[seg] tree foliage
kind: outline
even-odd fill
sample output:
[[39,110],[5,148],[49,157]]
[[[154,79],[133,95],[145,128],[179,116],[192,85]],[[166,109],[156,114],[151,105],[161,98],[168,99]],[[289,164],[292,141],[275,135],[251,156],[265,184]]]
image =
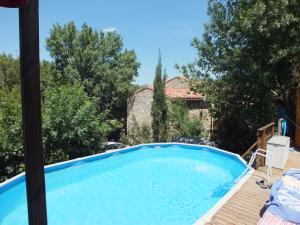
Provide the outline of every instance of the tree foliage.
[[134,127],[135,128],[133,131],[126,135],[126,139],[123,135],[123,139],[122,143],[126,143],[130,145],[134,145],[146,143],[150,143],[153,141],[152,137],[151,126],[147,124],[144,124],[140,125],[135,122]]
[[[138,64],[134,50],[123,49],[123,41],[121,36],[115,32],[109,33],[97,32],[85,24],[78,30],[72,22],[62,26],[58,24],[54,25],[46,42],[46,48],[48,49],[53,62],[45,61],[40,62],[42,101],[42,119],[43,143],[45,151],[45,160],[47,164],[83,156],[102,151],[102,144],[110,137],[117,137],[124,127],[127,110],[127,98],[137,87],[131,84],[137,74]],[[23,171],[24,167],[22,140],[20,87],[19,60],[10,55],[0,54],[0,181]]]
[[203,137],[204,135],[203,122],[201,117],[199,116],[193,116],[189,115],[189,111],[187,106],[186,103],[180,100],[175,100],[170,103],[169,117],[170,125],[170,129],[172,137],[172,138],[177,137]]
[[21,104],[20,91],[18,87],[12,87],[11,90],[4,88],[0,89],[0,163],[0,182],[6,178],[14,175],[23,171],[24,169],[24,157],[22,141],[22,131],[21,108]]
[[153,141],[156,142],[166,142],[168,137],[168,109],[165,92],[165,83],[163,79],[162,78],[162,70],[161,57],[159,54],[159,58],[158,63],[156,68],[155,77],[153,84],[153,100],[151,109],[152,123],[152,133]]
[[55,81],[60,84],[72,84],[75,82],[81,82],[89,96],[93,96],[97,98],[98,104],[98,109],[100,112],[109,111],[109,117],[112,119],[120,119],[126,117],[127,107],[127,98],[132,94],[134,87],[131,83],[137,75],[137,71],[139,64],[137,61],[135,52],[132,50],[123,49],[123,41],[121,36],[115,32],[111,32],[107,33],[95,31],[85,23],[79,31],[73,22],[62,26],[58,24],[54,25],[50,32],[50,36],[46,41],[46,46],[50,53],[50,55],[53,59],[56,68]]
[[260,0],[253,1],[243,0],[209,0],[208,13],[211,21],[205,25],[205,30],[202,39],[195,38],[191,44],[197,49],[197,57],[195,63],[182,68],[183,72],[193,78],[191,84],[194,89],[206,93],[209,101],[213,104],[212,111],[213,116],[217,119],[218,127],[216,134],[216,138],[221,146],[235,152],[241,152],[254,142],[257,128],[272,121],[274,117],[274,103],[276,98],[281,98],[287,106],[288,114],[292,119],[295,115],[295,89],[299,83],[300,47],[300,2],[296,0],[272,0],[268,1]]
[[[43,120],[42,128],[43,136],[43,143],[45,151],[45,163],[49,164],[64,160],[80,157],[96,153],[102,150],[102,144],[106,139],[107,133],[109,126],[105,120],[105,115],[97,113],[97,103],[95,99],[89,97],[84,91],[82,85],[75,84],[71,86],[67,85],[56,87],[49,87],[44,91],[43,96],[42,116]],[[0,181],[24,171],[24,154],[22,142],[22,131],[20,87],[14,86],[11,90],[4,88],[0,89]]]
[[106,134],[108,126],[104,121],[105,115],[97,113],[96,101],[85,93],[82,86],[78,84],[71,85],[73,86],[65,85],[46,89],[45,94],[45,101],[43,105],[43,132],[45,153],[47,163],[52,163],[57,160],[63,160],[60,158],[53,158],[53,156],[57,157],[60,156],[69,159],[80,157],[92,154],[100,150],[102,144],[106,138]]
[[0,88],[6,88],[11,89],[14,87],[12,86],[18,85],[20,84],[19,73],[19,64],[18,60],[14,59],[11,55],[8,55],[4,53],[0,54]]

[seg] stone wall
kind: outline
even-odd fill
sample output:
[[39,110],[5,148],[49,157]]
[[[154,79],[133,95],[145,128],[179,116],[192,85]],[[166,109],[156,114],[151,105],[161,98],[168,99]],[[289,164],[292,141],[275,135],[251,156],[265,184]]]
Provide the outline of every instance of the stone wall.
[[[147,126],[151,128],[152,117],[151,116],[151,109],[153,98],[153,90],[149,89],[150,88],[145,87],[136,92],[134,96],[128,99],[127,105],[128,103],[127,110],[127,131],[128,137],[135,135],[138,127]],[[204,130],[209,133],[211,126],[212,119],[209,113],[208,107],[207,103],[203,100],[188,100],[187,105],[189,109],[189,115],[192,116],[202,117],[203,121]],[[179,88],[189,88],[188,82],[182,78],[176,78],[170,80],[166,83],[166,87]]]
[[151,114],[151,107],[153,100],[153,91],[149,89],[146,88],[139,91],[132,97],[128,99],[127,106],[127,132],[128,136],[129,136],[134,133],[136,126],[141,126],[145,125],[147,126],[151,126],[152,119]]

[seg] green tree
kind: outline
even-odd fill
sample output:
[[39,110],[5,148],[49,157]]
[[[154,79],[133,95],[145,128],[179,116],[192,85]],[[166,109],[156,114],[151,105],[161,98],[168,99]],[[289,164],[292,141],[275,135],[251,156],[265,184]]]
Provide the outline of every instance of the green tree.
[[0,163],[0,182],[23,171],[24,169],[24,156],[22,142],[22,131],[21,127],[22,122],[21,117],[21,102],[20,91],[19,87],[12,87],[11,89],[5,88],[0,89]]
[[[106,140],[107,132],[111,130],[111,127],[116,125],[110,125],[105,121],[107,116],[103,113],[98,113],[98,101],[93,97],[89,97],[82,86],[77,83],[70,85],[60,85],[55,81],[54,70],[54,64],[43,60],[41,64],[42,113],[43,123],[43,140],[45,152],[45,159],[47,164],[92,154],[101,151],[102,143]],[[0,63],[1,79],[6,82],[1,82],[0,91],[0,179],[2,181],[23,171],[24,171],[24,157],[22,141],[21,97],[20,92],[19,72],[18,68],[19,64],[18,59],[2,54],[0,58]]]
[[[41,61],[41,77],[43,132],[43,141],[46,154],[46,163],[51,163],[83,156],[101,151],[102,143],[106,140],[106,136],[115,137],[117,132],[121,132],[127,112],[127,98],[137,87],[131,84],[137,74],[139,64],[136,59],[135,51],[123,49],[123,41],[120,35],[115,32],[106,34],[94,31],[85,24],[78,31],[73,22],[63,26],[54,25],[46,44],[53,62]],[[5,179],[22,171],[24,167],[23,162],[20,89],[19,60],[10,55],[0,54],[0,180]]]
[[89,96],[96,96],[98,103],[98,109],[100,112],[111,111],[108,115],[111,119],[120,119],[126,117],[127,107],[127,98],[132,94],[134,87],[131,83],[138,74],[137,70],[140,64],[137,61],[135,52],[132,50],[123,49],[123,41],[121,36],[115,32],[104,33],[95,31],[86,24],[84,24],[79,31],[73,22],[62,26],[58,24],[54,25],[50,32],[50,36],[46,41],[46,45],[54,62],[56,69],[55,80],[60,84],[71,84],[75,82],[81,82]]
[[0,88],[6,88],[11,89],[13,86],[18,85],[20,84],[19,65],[19,61],[11,56],[4,53],[0,54]]
[[[3,88],[8,88],[9,90],[16,86],[20,86],[20,71],[19,58],[15,58],[10,55],[1,52],[0,57],[0,89]],[[53,79],[55,69],[54,64],[48,61],[44,60],[40,63],[41,86],[42,92],[46,87],[46,86],[50,85]]]
[[216,138],[221,147],[240,153],[249,147],[256,138],[256,129],[261,126],[272,121],[274,117],[275,98],[282,98],[288,108],[288,115],[294,119],[295,107],[295,89],[299,83],[300,47],[300,2],[296,0],[272,0],[268,1],[260,0],[253,1],[243,0],[209,0],[208,13],[211,21],[205,25],[205,31],[202,39],[194,39],[192,44],[197,50],[197,58],[195,63],[182,68],[183,72],[192,78],[191,84],[194,89],[206,93],[209,101],[213,104],[212,113],[217,120],[218,128],[216,134]]
[[168,110],[165,92],[165,84],[163,80],[162,79],[162,70],[161,57],[159,53],[159,58],[158,63],[156,68],[155,77],[153,84],[154,91],[153,92],[153,100],[151,109],[152,123],[152,133],[153,141],[158,142],[166,142],[168,137]]
[[52,86],[57,84],[54,81],[55,67],[54,63],[44,60],[42,62],[41,60],[40,67],[41,85],[41,89],[42,95],[43,93],[47,87]]
[[65,85],[58,87],[45,89],[45,100],[43,106],[43,133],[46,162],[51,163],[65,159],[70,159],[88,155],[98,152],[101,148],[101,144],[105,141],[108,127],[104,121],[105,115],[97,113],[96,102],[94,98],[90,98],[84,91],[84,88],[78,84],[71,85]]
[[[22,129],[21,106],[19,59],[3,53],[0,56],[0,163],[0,182],[19,173],[24,171],[24,157],[22,139]],[[41,64],[41,77],[42,89],[46,88],[49,82],[51,76],[51,72],[50,68],[52,64],[44,60]]]

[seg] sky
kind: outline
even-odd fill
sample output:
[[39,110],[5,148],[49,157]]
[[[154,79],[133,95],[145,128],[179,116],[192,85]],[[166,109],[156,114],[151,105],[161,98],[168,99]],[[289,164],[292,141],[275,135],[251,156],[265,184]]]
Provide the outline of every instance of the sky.
[[[173,77],[180,74],[174,67],[175,63],[182,65],[192,62],[196,56],[196,51],[191,45],[191,40],[195,37],[201,38],[204,28],[204,23],[208,22],[207,9],[207,0],[97,0],[76,1],[72,0],[40,0],[40,55],[41,59],[51,60],[49,54],[45,48],[45,39],[49,36],[50,30],[55,23],[63,24],[74,21],[78,28],[85,22],[94,29],[99,31],[102,30],[106,32],[113,31],[120,33],[123,38],[124,44],[124,48],[135,50],[138,60],[141,64],[139,71],[139,75],[134,82],[141,85],[153,82],[155,70],[158,58],[158,51],[161,50],[162,60],[163,65],[166,69],[168,76]],[[14,9],[0,8],[0,52],[10,53],[14,56],[19,56],[19,41],[18,10]]]

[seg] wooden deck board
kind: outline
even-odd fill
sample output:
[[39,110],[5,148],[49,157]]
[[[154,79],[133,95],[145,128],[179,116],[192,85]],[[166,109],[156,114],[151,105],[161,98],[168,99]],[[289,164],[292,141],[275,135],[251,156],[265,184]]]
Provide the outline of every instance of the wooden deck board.
[[[247,225],[256,224],[260,217],[260,212],[263,207],[265,203],[269,198],[269,190],[260,188],[256,183],[257,180],[262,177],[266,177],[265,168],[260,168],[254,172],[241,188],[241,189],[234,194],[218,211],[206,225],[220,225],[226,224],[230,225],[235,224]],[[300,152],[293,152],[295,153],[290,153],[288,161],[284,170],[274,169],[273,167],[272,171],[273,175],[272,174],[271,181],[273,182],[282,176],[282,173],[291,168],[300,168]]]

